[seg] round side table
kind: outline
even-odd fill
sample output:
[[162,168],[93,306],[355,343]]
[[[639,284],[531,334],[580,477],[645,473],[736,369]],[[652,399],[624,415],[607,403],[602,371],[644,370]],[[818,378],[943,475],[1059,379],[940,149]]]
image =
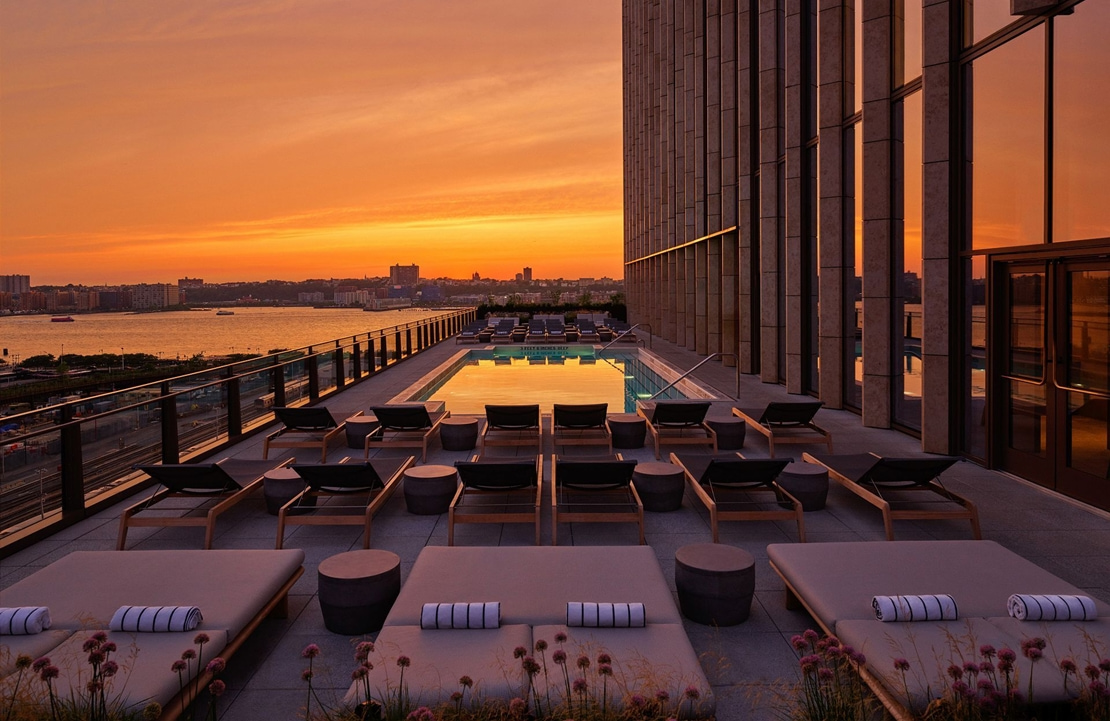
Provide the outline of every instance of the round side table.
[[330,632],[348,635],[357,635],[379,630],[398,595],[401,588],[400,559],[397,554],[382,550],[371,549],[344,552],[325,559],[318,565],[318,595],[325,626]]
[[443,449],[449,451],[464,451],[474,449],[478,438],[478,418],[461,416],[451,416],[443,420],[440,425],[440,436]]
[[749,617],[755,584],[754,558],[744,550],[723,544],[703,543],[683,546],[675,554],[675,579],[682,614],[691,620],[704,625],[731,626],[744,622]]
[[779,485],[796,498],[801,503],[803,511],[816,511],[825,508],[829,486],[828,469],[816,464],[796,461],[787,465],[776,480]]
[[633,474],[633,482],[642,502],[645,511],[666,512],[678,510],[681,506],[685,488],[685,475],[682,469],[669,462],[650,462],[636,464]]
[[[305,482],[292,468],[285,467],[274,469],[266,472],[263,477],[263,490],[266,507],[268,513],[275,516],[279,515],[280,508],[305,489]],[[291,509],[289,513],[294,514],[305,513],[310,508],[315,506],[316,497],[306,497],[303,502],[304,509]]]
[[608,416],[608,420],[613,436],[613,447],[623,449],[635,449],[643,447],[646,437],[646,420],[637,414],[617,414]]
[[723,418],[707,418],[706,423],[717,435],[717,446],[719,450],[737,450],[743,448],[746,434],[746,424],[744,420],[736,417]]
[[346,443],[348,448],[363,450],[365,447],[365,440],[366,436],[375,431],[381,425],[373,414],[356,416],[346,419],[345,424]]
[[404,473],[404,495],[409,513],[420,515],[436,515],[446,512],[457,489],[457,471],[453,466],[433,465],[422,465],[409,467]]

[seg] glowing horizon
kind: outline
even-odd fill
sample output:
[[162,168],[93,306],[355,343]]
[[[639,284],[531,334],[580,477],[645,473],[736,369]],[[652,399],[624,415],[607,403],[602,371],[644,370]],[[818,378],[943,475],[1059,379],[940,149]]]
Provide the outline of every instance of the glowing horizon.
[[445,4],[431,0],[387,1],[208,0],[181,6],[130,1],[101,7],[45,0],[0,5],[0,127],[1,272],[31,275],[33,284],[167,282],[188,276],[220,281],[385,276],[390,265],[417,263],[423,277],[511,277],[529,265],[537,278],[622,277],[621,32],[620,4],[578,0],[555,4],[484,0]]

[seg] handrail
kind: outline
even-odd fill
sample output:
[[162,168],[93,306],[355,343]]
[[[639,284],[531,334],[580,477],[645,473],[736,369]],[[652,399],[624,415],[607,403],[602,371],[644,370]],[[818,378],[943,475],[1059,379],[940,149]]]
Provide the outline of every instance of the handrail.
[[[644,322],[635,324],[625,331],[616,336],[607,344],[598,351],[599,353],[604,351],[637,328],[642,327],[646,327],[649,333],[649,338],[653,336],[653,330],[650,323]],[[651,347],[649,343],[649,348]]]
[[[673,387],[707,362],[718,358],[731,357],[738,361],[738,356],[734,353],[724,353],[718,352],[708,356],[663,388],[651,396],[648,400],[653,400],[666,391]],[[736,398],[739,399],[740,381],[739,364],[737,364],[737,375]]]

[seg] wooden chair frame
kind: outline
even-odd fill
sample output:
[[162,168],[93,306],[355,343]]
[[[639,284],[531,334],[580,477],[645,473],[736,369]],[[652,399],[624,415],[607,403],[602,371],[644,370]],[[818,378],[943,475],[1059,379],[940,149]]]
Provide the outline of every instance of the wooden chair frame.
[[421,448],[421,463],[426,463],[429,441],[439,433],[441,422],[450,416],[450,410],[437,413],[429,413],[423,404],[399,404],[391,406],[376,406],[369,409],[379,420],[380,425],[364,438],[364,457],[369,459],[371,446],[376,443],[383,446]]
[[578,405],[554,404],[551,423],[552,440],[554,445],[604,445],[608,454],[613,454],[612,439],[612,430],[606,417],[607,411],[607,403]]
[[[283,427],[266,435],[263,446],[263,459],[267,459],[270,448],[321,448],[321,463],[326,463],[328,447],[332,440],[345,432],[345,421],[337,422],[326,407],[301,407],[291,408],[274,408],[275,415],[284,423]],[[286,423],[286,419],[291,420],[298,415],[312,416],[314,420],[312,424],[299,425]],[[324,413],[331,421],[324,425]],[[361,416],[363,411],[357,411],[352,416]],[[302,411],[312,411],[312,413],[302,413]]]
[[[635,522],[639,531],[639,545],[645,545],[643,514],[643,504],[632,480],[632,475],[636,462],[626,460],[619,454],[602,458],[570,458],[562,459],[552,454],[551,466],[552,544],[557,545],[558,524],[580,522]],[[588,466],[597,464],[612,464],[614,468],[613,479],[607,479],[595,473],[586,478],[587,483],[566,482],[560,483],[558,476],[558,468],[561,464],[565,470],[576,465]],[[597,494],[594,498],[605,496],[621,496],[609,503],[571,501],[567,495],[567,489],[582,496]],[[628,510],[587,510],[591,506],[602,508],[624,507]],[[596,483],[599,487],[595,489],[588,488]],[[578,510],[565,510],[568,505]],[[627,474],[627,481],[622,477]]]
[[[483,459],[478,455],[474,455],[469,462],[456,462],[461,482],[451,502],[448,513],[448,546],[454,546],[454,524],[477,523],[533,523],[535,528],[535,545],[541,544],[542,466],[542,455],[537,455],[534,463],[534,484],[511,484],[512,478],[503,478],[499,487],[496,473],[490,476],[491,484],[484,486],[467,483],[467,468],[479,470],[479,466],[524,466],[533,464],[525,459]],[[485,503],[484,499],[499,497],[504,499],[508,496],[521,496],[521,501],[504,500],[493,503]],[[529,509],[516,511],[497,510],[507,507]],[[474,506],[468,506],[468,499],[478,499]]]
[[486,423],[480,438],[480,453],[484,453],[488,446],[507,446],[514,447],[536,445],[538,455],[542,452],[542,421],[538,403],[528,405],[486,405]]
[[[654,406],[637,405],[637,413],[645,418],[647,430],[652,439],[656,460],[661,459],[660,447],[663,443],[681,445],[710,445],[713,453],[717,452],[717,434],[704,420],[711,406],[710,402],[674,401],[654,401]],[[689,418],[676,421],[667,420],[668,416],[678,418],[688,415],[692,418],[697,414],[692,411],[694,407],[705,410],[701,413],[701,420],[696,422]]]
[[747,425],[767,438],[770,457],[775,458],[775,444],[811,444],[823,442],[827,445],[828,452],[833,454],[833,443],[831,433],[815,423],[813,419],[818,409],[823,406],[823,402],[772,402],[763,410],[732,408],[732,414],[744,420]]

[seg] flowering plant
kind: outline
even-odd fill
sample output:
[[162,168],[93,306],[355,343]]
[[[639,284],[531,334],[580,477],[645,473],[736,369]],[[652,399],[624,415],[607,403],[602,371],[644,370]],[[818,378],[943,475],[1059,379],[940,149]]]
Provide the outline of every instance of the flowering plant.
[[875,700],[862,680],[860,671],[866,660],[863,654],[844,644],[831,634],[821,637],[814,630],[808,630],[791,638],[792,647],[800,654],[799,663],[802,676],[794,708],[787,712],[789,718],[801,721],[863,721],[872,717],[876,707]]

